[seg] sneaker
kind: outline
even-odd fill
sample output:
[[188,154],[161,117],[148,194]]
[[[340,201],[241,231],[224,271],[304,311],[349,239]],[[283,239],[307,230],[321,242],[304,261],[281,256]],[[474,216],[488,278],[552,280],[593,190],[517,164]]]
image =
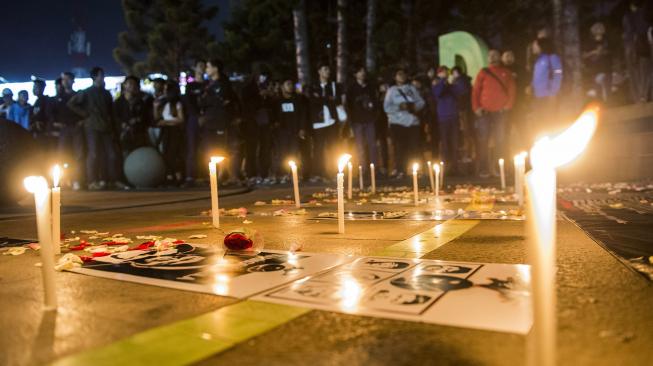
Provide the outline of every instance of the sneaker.
[[281,183],[279,184],[287,184],[290,180],[290,178],[286,175],[281,178],[279,182]]
[[184,182],[182,183],[180,187],[183,188],[193,188],[195,185],[195,180],[192,178],[186,178]]
[[318,176],[314,176],[309,179],[310,184],[311,183],[316,183],[320,181],[321,179],[322,178]]
[[100,180],[102,181],[98,181],[100,182],[98,183],[100,187],[100,189],[106,189],[107,185],[107,184],[104,180]]
[[75,191],[80,191],[81,189],[81,185],[78,181],[74,181],[72,185],[72,189]]
[[93,182],[88,185],[88,190],[91,191],[98,191],[103,189],[102,185],[98,182]]
[[115,188],[117,190],[130,190],[131,188],[130,186],[120,181],[117,181],[113,183],[113,188]]

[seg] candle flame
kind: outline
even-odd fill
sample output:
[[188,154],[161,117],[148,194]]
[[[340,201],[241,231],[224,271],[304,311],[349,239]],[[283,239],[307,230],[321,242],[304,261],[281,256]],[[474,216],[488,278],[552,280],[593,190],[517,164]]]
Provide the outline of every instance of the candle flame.
[[374,168],[374,163],[370,163],[370,167],[373,168]]
[[537,141],[531,150],[531,162],[534,168],[556,168],[564,165],[572,161],[583,152],[589,143],[596,129],[598,118],[598,109],[589,109],[582,113],[580,117],[568,128],[553,138],[546,136]]
[[291,168],[294,169],[296,168],[296,164],[295,161],[291,160],[288,163]]
[[440,172],[440,166],[439,164],[435,164],[433,167],[436,173],[439,174]]
[[351,171],[352,166],[351,162],[350,161],[347,163],[348,169],[350,169]]
[[413,163],[412,167],[413,173],[413,175],[414,173],[415,175],[419,168],[419,163]]
[[210,162],[213,163],[217,164],[221,162],[226,158],[222,156],[213,156],[210,158]]
[[29,193],[35,194],[44,192],[48,189],[48,185],[47,181],[44,177],[40,176],[29,176],[24,179],[24,186]]
[[500,166],[501,165],[504,165],[504,159],[502,158],[500,158],[498,162]]
[[345,154],[341,155],[338,161],[338,167],[339,173],[342,173],[346,164],[348,163],[352,156],[349,154]]
[[59,182],[62,175],[62,171],[61,167],[57,164],[53,167],[52,171],[53,183],[53,187],[55,187],[55,188],[59,186]]

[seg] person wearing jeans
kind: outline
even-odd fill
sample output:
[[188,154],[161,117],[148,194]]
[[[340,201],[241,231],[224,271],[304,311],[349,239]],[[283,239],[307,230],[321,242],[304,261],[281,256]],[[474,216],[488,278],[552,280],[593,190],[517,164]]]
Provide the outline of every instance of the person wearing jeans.
[[86,172],[90,190],[104,189],[106,185],[105,179],[109,179],[109,188],[126,189],[130,188],[119,180],[118,167],[118,160],[115,142],[114,120],[111,94],[105,89],[103,68],[95,67],[90,72],[93,81],[93,85],[81,92],[76,94],[68,101],[67,106],[74,112],[84,117],[83,124],[87,147]]
[[[515,82],[510,71],[500,64],[501,54],[496,50],[489,50],[488,55],[489,66],[483,69],[477,74],[472,91],[472,107],[477,117],[476,123],[477,135],[477,160],[479,175],[484,178],[488,177],[492,166],[492,174],[499,176],[496,168],[499,157],[508,160],[504,155],[507,150],[505,143],[505,113],[511,109],[514,103],[516,90]],[[489,145],[491,139],[494,143],[494,149],[491,155]]]
[[418,91],[412,84],[408,83],[407,76],[404,69],[398,69],[395,74],[395,85],[388,89],[384,102],[384,110],[388,116],[389,125],[395,152],[395,169],[391,175],[401,177],[413,161],[420,159],[420,140],[421,136],[420,125],[420,121],[416,113],[424,108],[425,102]]
[[376,134],[376,122],[378,106],[378,101],[376,97],[376,88],[367,81],[367,73],[365,67],[358,67],[354,75],[356,80],[348,87],[346,94],[346,101],[347,113],[350,119],[356,146],[357,160],[366,172],[370,163],[377,165]]

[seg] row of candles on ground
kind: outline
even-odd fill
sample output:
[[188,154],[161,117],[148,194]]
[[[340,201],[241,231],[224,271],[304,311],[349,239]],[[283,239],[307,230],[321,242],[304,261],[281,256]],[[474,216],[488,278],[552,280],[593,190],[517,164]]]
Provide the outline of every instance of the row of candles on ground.
[[[523,201],[524,181],[528,192],[528,207],[527,224],[529,233],[528,254],[531,267],[532,299],[534,323],[532,333],[535,345],[532,363],[539,365],[555,365],[556,355],[555,349],[556,315],[555,262],[556,232],[556,168],[566,164],[575,159],[589,143],[597,126],[598,110],[590,109],[583,113],[573,125],[552,139],[546,137],[537,141],[531,150],[531,160],[532,170],[524,176],[526,153],[515,155],[515,189],[521,205]],[[54,279],[54,255],[60,252],[60,187],[61,169],[56,165],[53,170],[53,188],[49,187],[47,180],[41,176],[25,177],[24,184],[27,190],[34,195],[36,209],[37,227],[41,255],[45,310],[56,309],[57,304]],[[337,181],[339,232],[344,234],[344,168],[350,164],[351,155],[345,154],[339,158]],[[214,227],[219,227],[217,166],[225,157],[212,157],[209,166]],[[434,164],[433,186],[436,196],[442,180],[443,164]],[[300,205],[296,164],[290,161],[296,205]],[[414,164],[413,169],[413,179],[416,204],[418,200],[417,171],[420,165]],[[504,161],[499,160],[502,188],[505,188]],[[374,166],[371,165],[373,192],[375,187]],[[351,167],[348,175],[351,182]]]

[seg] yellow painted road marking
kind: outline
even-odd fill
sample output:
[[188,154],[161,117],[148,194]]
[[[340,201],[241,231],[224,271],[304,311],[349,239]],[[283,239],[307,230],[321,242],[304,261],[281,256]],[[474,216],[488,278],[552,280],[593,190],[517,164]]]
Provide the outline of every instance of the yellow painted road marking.
[[[311,309],[249,300],[245,300],[198,316],[147,330],[102,347],[81,352],[55,361],[53,365],[58,366],[103,365],[155,365],[159,366],[191,364],[224,351],[243,341],[262,334],[312,311]],[[398,243],[388,246],[373,255],[409,258],[419,258],[425,254],[457,238],[477,225],[481,220],[460,220],[452,219]],[[466,210],[490,210],[493,204],[472,202]]]

